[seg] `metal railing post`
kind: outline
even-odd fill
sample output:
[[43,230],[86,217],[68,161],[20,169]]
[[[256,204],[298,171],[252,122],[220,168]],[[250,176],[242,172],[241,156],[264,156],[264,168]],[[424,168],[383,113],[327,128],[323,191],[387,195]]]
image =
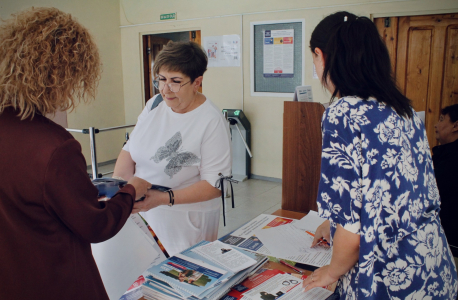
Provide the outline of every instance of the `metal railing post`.
[[[136,126],[134,125],[124,125],[120,126],[117,126],[99,129],[97,129],[93,127],[89,127],[89,129],[76,129],[66,128],[67,131],[85,134],[89,134],[90,138],[91,156],[92,179],[97,179],[99,174],[98,172],[98,168],[96,152],[96,147],[95,134],[102,132],[107,131],[122,129]],[[100,174],[103,176],[114,172],[108,172]],[[126,141],[128,137],[128,134],[126,131]]]
[[98,175],[98,170],[96,154],[96,149],[95,132],[95,128],[93,127],[89,127],[90,144],[91,150],[91,157],[92,175],[92,179],[97,179]]

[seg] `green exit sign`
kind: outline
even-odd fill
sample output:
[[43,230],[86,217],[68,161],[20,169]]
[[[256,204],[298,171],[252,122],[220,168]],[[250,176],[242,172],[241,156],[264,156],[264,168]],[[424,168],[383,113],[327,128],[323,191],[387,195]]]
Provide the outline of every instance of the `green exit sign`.
[[160,20],[175,20],[176,18],[176,13],[170,13],[168,14],[161,14],[160,16]]

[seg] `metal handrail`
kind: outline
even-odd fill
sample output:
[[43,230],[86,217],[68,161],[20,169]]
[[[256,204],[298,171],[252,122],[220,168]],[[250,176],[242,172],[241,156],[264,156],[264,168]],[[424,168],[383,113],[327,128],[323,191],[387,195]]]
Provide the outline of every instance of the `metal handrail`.
[[110,127],[107,128],[99,129],[99,133],[100,132],[115,130],[125,128],[133,127],[136,125],[124,125],[120,126]]
[[[90,139],[91,153],[91,161],[92,175],[92,179],[94,179],[98,178],[98,169],[96,153],[96,143],[95,134],[103,132],[108,131],[127,128],[136,126],[134,125],[121,125],[123,126],[118,126],[99,129],[92,127],[87,128],[89,129],[74,129],[66,128],[67,131],[72,132],[78,133],[89,134]],[[103,173],[102,176],[108,174],[113,173],[111,172],[106,172],[108,173]]]

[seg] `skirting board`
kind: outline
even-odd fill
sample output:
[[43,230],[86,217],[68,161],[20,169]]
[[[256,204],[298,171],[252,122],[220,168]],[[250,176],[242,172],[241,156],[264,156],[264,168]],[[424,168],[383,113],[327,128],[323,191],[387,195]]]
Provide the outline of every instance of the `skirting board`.
[[281,183],[282,181],[282,179],[278,178],[262,176],[253,174],[250,174],[250,179],[255,179],[267,181],[276,182]]
[[[107,165],[114,164],[116,163],[117,159],[112,159],[114,160],[111,160],[103,162],[97,164],[98,167]],[[92,168],[92,165],[87,165],[87,168],[90,169]]]

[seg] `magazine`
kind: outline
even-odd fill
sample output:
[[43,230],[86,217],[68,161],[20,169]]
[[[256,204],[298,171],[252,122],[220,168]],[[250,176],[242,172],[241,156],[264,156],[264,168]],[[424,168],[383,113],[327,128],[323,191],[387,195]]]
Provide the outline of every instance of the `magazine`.
[[220,300],[240,300],[243,296],[243,294],[260,285],[269,279],[279,274],[285,274],[285,272],[278,270],[265,269],[261,269],[256,273],[246,279],[241,283],[233,287],[230,292]]
[[[192,300],[203,299],[218,299],[229,291],[231,287],[239,283],[258,269],[263,264],[267,261],[267,257],[235,248],[225,252],[226,254],[232,251],[231,256],[240,258],[239,266],[235,266],[235,259],[231,260],[231,268],[240,269],[240,265],[247,266],[243,270],[236,272],[231,271],[229,267],[220,264],[215,258],[211,256],[212,251],[204,251],[204,256],[194,251],[200,247],[209,245],[209,249],[217,249],[220,245],[218,241],[211,243],[203,241],[199,243],[147,270],[146,281],[143,285],[142,289],[147,299],[159,299],[158,294],[164,293],[160,298],[169,299],[174,299],[173,297]],[[247,260],[253,260],[253,264],[247,264]],[[227,245],[223,245],[225,250],[229,249]]]
[[155,266],[147,270],[153,275],[153,276],[166,282],[175,288],[188,292],[194,296],[198,296],[208,289],[227,279],[234,274],[218,267],[181,254],[178,254]]

